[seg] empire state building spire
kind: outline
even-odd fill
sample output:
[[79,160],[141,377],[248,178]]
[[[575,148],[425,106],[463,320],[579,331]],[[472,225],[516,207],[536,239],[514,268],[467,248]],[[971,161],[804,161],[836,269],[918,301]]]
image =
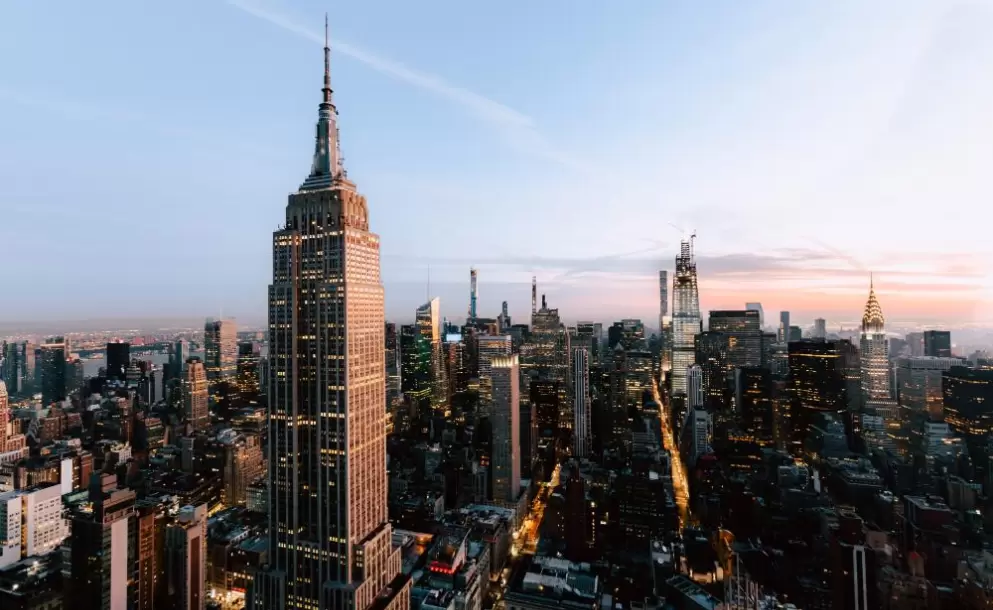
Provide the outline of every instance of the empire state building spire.
[[330,77],[330,45],[328,35],[328,18],[325,14],[324,78],[322,92],[322,100],[319,106],[319,118],[316,128],[315,147],[312,166],[310,174],[300,188],[301,191],[322,189],[341,183],[346,176],[341,160],[338,126],[338,113],[333,101],[333,94]]

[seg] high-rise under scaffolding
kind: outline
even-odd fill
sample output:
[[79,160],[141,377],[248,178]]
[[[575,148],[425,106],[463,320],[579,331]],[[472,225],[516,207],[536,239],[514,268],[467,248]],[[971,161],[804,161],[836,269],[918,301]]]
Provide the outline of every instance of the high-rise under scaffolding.
[[696,265],[693,250],[694,234],[689,240],[681,240],[680,253],[676,259],[676,266],[673,284],[672,349],[672,393],[685,395],[687,391],[687,371],[695,362],[695,336],[701,332],[701,322]]

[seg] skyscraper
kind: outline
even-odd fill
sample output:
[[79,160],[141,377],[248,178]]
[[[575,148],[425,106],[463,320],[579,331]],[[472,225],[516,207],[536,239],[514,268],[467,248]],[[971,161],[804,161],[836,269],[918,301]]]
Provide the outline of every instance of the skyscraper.
[[126,380],[125,372],[131,361],[130,354],[130,344],[120,340],[115,340],[107,344],[106,349],[106,373],[107,379],[117,380],[122,382]]
[[221,380],[232,380],[236,377],[238,352],[236,326],[234,320],[216,320],[208,319],[205,324],[204,331],[204,365],[206,370],[208,382],[212,385]]
[[273,234],[273,281],[269,289],[270,398],[268,492],[269,532],[268,563],[256,577],[249,592],[248,607],[258,610],[309,610],[331,608],[394,610],[410,607],[410,580],[401,573],[401,551],[392,545],[392,530],[387,513],[384,299],[380,273],[378,236],[370,232],[367,202],[342,168],[336,114],[330,82],[330,50],[326,43],[324,81],[311,172],[297,192],[289,195],[284,228]]
[[929,330],[923,333],[924,351],[924,356],[935,357],[951,357],[951,340],[949,331]]
[[184,415],[197,431],[205,431],[210,425],[208,386],[205,367],[199,358],[192,357],[187,360],[183,385],[183,393]]
[[819,339],[824,339],[827,335],[826,320],[822,318],[817,318],[814,322],[814,327],[812,333],[812,338]]
[[780,343],[788,343],[790,340],[790,311],[780,311],[780,324],[777,333],[777,341]]
[[884,317],[871,282],[869,297],[866,304],[862,320],[860,339],[860,346],[862,390],[866,403],[870,401],[889,400],[891,395],[890,371],[888,353],[888,343],[884,330]]
[[442,323],[440,312],[440,299],[436,297],[417,308],[415,320],[418,332],[429,346],[430,352],[430,371],[431,401],[434,408],[440,410],[444,409],[448,405],[447,386],[443,374],[444,370],[441,351]]
[[573,372],[572,376],[573,390],[573,456],[578,457],[587,457],[591,440],[590,435],[591,400],[590,387],[590,366],[589,347],[580,344],[572,346],[572,358]]
[[709,311],[709,331],[714,332],[719,332],[728,337],[728,362],[730,367],[760,367],[762,363],[762,334],[760,323],[759,312],[752,310]]
[[69,352],[69,344],[65,337],[60,336],[47,339],[41,346],[39,367],[41,372],[42,400],[44,405],[63,400],[67,397],[66,363]]
[[260,382],[260,364],[261,356],[259,343],[253,341],[238,342],[237,377],[237,384],[241,395],[248,405],[257,405],[262,392]]
[[10,420],[9,402],[9,398],[6,385],[4,381],[0,379],[0,455],[6,451],[6,445],[9,434],[8,428]]
[[475,268],[470,268],[470,299],[468,313],[468,318],[470,321],[477,319],[477,299],[478,295],[477,290],[477,272]]
[[660,293],[660,314],[659,321],[660,355],[660,373],[668,373],[671,369],[672,347],[672,325],[669,315],[668,275],[667,271],[659,271]]
[[816,422],[819,413],[829,413],[840,414],[848,408],[846,377],[845,341],[803,340],[789,343],[789,376],[788,387],[791,399],[790,420],[793,443],[801,444],[805,441],[812,425]]
[[672,328],[673,336],[672,379],[672,394],[687,394],[687,369],[695,363],[695,336],[701,332],[701,320],[697,279],[697,270],[691,241],[682,240],[679,255],[676,259],[676,269],[673,290],[674,299]]
[[494,500],[502,502],[513,503],[517,501],[520,490],[520,460],[521,454],[519,400],[520,369],[517,355],[495,355],[491,361],[492,390],[491,415],[490,420],[492,428],[492,491]]
[[757,311],[759,314],[759,319],[760,327],[764,329],[764,313],[763,308],[761,303],[757,302],[746,303],[746,309],[752,311]]

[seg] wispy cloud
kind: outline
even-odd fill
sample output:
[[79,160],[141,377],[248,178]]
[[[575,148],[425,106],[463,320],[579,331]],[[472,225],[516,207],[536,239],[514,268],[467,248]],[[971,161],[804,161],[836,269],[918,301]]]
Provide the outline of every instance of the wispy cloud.
[[[398,62],[336,38],[332,38],[332,52],[349,57],[386,76],[436,95],[460,107],[471,115],[497,129],[499,134],[511,146],[523,152],[547,159],[567,167],[578,170],[589,169],[588,164],[557,148],[539,131],[533,118],[513,108],[472,91],[449,82],[439,76],[413,69]],[[229,5],[297,36],[320,44],[324,43],[323,35],[302,25],[285,15],[266,7],[263,3],[251,0],[224,0]]]

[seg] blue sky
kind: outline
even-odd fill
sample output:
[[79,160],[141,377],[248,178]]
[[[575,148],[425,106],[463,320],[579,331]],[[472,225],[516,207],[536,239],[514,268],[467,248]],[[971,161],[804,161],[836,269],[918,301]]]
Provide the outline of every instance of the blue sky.
[[431,290],[449,318],[465,315],[470,264],[480,268],[480,312],[495,315],[503,299],[520,319],[527,315],[531,274],[566,318],[657,317],[657,269],[671,267],[682,232],[696,230],[703,309],[762,301],[767,311],[792,309],[797,317],[854,320],[864,304],[869,269],[889,317],[975,323],[988,320],[993,112],[993,9],[990,4],[915,0],[640,2],[573,1],[474,3],[456,1],[176,0],[167,2],[6,2],[0,14],[0,185],[0,240],[7,255],[0,269],[0,321],[230,314],[252,323],[263,320],[270,270],[270,234],[282,219],[286,196],[306,177],[321,86],[323,12],[331,11],[333,74],[346,168],[370,201],[373,229],[381,235],[388,317],[407,320]]

